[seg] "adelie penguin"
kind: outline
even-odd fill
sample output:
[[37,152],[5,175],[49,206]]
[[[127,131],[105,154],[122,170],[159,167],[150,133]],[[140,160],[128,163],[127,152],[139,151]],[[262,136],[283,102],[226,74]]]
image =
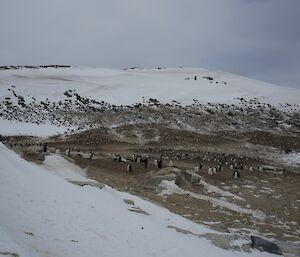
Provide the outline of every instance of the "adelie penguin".
[[240,178],[240,174],[236,169],[233,174],[233,176],[235,179]]
[[132,166],[133,165],[129,164],[127,166],[127,172],[132,172]]
[[93,151],[91,151],[90,154],[89,158],[91,161],[94,157],[95,156]]

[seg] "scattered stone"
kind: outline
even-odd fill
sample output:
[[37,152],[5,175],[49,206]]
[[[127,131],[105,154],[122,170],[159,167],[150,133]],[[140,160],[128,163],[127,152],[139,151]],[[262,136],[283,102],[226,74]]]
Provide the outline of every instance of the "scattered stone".
[[7,252],[0,252],[0,256],[16,257],[19,257],[19,254],[15,253]]
[[67,182],[69,182],[75,185],[82,186],[80,187],[87,186],[98,187],[100,189],[106,186],[104,184],[94,180],[82,181],[76,181],[70,180]]
[[244,244],[241,246],[242,250],[246,252],[251,253],[251,245],[252,247],[251,243],[247,244]]
[[134,205],[135,204],[134,201],[133,201],[129,199],[123,199],[124,202],[129,205]]
[[35,236],[34,233],[26,231],[23,233],[30,236]]
[[149,213],[147,213],[147,212],[143,210],[138,207],[134,207],[134,206],[128,209],[128,210],[132,212],[141,213],[139,214],[149,215]]
[[45,159],[46,154],[43,152],[41,152],[38,156],[38,160],[40,161],[44,161]]

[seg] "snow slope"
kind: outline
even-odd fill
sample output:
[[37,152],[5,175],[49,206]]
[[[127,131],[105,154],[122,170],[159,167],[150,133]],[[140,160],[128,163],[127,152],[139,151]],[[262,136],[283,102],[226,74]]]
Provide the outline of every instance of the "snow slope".
[[[144,96],[147,101],[150,98],[156,98],[162,102],[170,102],[175,99],[183,104],[191,104],[194,98],[201,102],[230,103],[235,102],[234,98],[238,97],[251,98],[256,97],[265,102],[273,104],[286,103],[295,104],[299,103],[300,89],[278,86],[258,81],[232,74],[218,71],[209,71],[204,69],[188,68],[146,69],[120,70],[80,67],[72,67],[70,68],[62,68],[3,70],[0,71],[0,101],[9,95],[8,88],[15,84],[17,93],[26,96],[33,96],[39,99],[43,99],[56,100],[64,98],[63,92],[70,89],[74,89],[83,96],[89,97],[114,104],[131,104],[142,101]],[[214,77],[213,81],[203,78],[207,76]],[[197,81],[193,80],[194,76],[197,76]],[[185,80],[188,76],[191,80]]]
[[[171,226],[188,230],[196,234],[211,232],[208,228],[193,223],[160,207],[131,195],[119,192],[109,187],[101,189],[87,186],[79,187],[67,182],[61,177],[51,173],[43,167],[27,162],[1,144],[0,146],[0,257],[2,252],[18,253],[21,257],[50,256],[79,257],[86,256],[105,256],[109,257],[124,256],[160,256],[164,257],[201,256],[272,256],[271,254],[255,251],[250,254],[239,252],[226,251],[216,247],[206,240],[195,235],[179,233],[167,226]],[[128,211],[134,207],[125,203],[122,199],[130,199],[134,201],[136,207],[141,209],[150,215]]]
[[5,120],[0,118],[0,134],[3,135],[7,136],[16,135],[26,135],[37,136],[41,136],[41,137],[54,135],[59,134],[63,134],[66,130],[67,132],[67,128],[63,126],[58,127],[58,126],[50,124],[40,124],[28,123],[13,121]]
[[62,177],[66,180],[73,182],[71,181],[91,182],[95,180],[88,179],[86,176],[86,172],[74,164],[68,161],[58,154],[53,154],[45,156],[43,166],[44,167],[52,173]]

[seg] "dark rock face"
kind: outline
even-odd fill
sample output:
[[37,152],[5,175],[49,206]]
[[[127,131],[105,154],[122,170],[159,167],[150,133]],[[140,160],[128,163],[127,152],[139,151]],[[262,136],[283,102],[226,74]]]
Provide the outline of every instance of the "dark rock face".
[[4,70],[17,69],[24,69],[24,68],[28,69],[32,69],[49,68],[69,68],[72,66],[68,65],[41,65],[37,66],[27,65],[19,65],[15,66],[0,66],[0,70]]
[[255,236],[251,236],[252,247],[256,248],[261,251],[265,251],[271,253],[281,255],[283,255],[282,250],[274,243],[259,237]]

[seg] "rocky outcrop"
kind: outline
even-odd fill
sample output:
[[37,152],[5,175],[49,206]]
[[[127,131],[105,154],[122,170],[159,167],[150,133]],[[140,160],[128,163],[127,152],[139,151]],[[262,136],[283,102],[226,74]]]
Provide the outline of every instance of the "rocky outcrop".
[[184,178],[185,180],[194,185],[195,184],[199,183],[201,181],[202,177],[194,172],[190,170],[185,170],[187,171],[181,171],[180,176]]
[[283,254],[281,249],[274,243],[260,237],[256,236],[251,236],[252,247],[256,248],[261,251],[265,251],[271,253],[281,255]]
[[177,175],[180,171],[179,169],[171,167],[167,167],[158,171],[150,171],[147,177],[145,182],[145,186],[148,187],[153,188],[151,187],[156,187],[164,180],[172,181],[172,180],[176,181],[177,177]]

